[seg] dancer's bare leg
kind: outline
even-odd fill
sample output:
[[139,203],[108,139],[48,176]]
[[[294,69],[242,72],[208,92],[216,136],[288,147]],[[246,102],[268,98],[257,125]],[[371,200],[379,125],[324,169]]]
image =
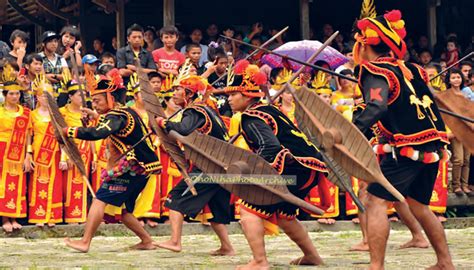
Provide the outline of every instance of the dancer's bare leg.
[[295,265],[319,265],[323,264],[323,262],[311,240],[308,233],[303,225],[296,219],[290,220],[282,219],[278,219],[278,224],[281,229],[285,232],[292,241],[296,243],[303,253],[303,256],[294,260],[289,263]]
[[82,239],[78,240],[71,240],[69,237],[64,240],[66,245],[76,250],[83,252],[88,252],[93,237],[99,226],[103,220],[104,212],[106,204],[98,199],[94,199],[90,208],[85,227],[84,235],[83,235]]
[[384,269],[384,260],[387,242],[389,234],[389,223],[386,212],[387,207],[386,205],[386,201],[371,194],[368,195],[367,212],[367,233],[369,246],[370,256],[370,265],[369,269],[374,270],[379,270]]
[[265,249],[264,234],[264,229],[263,220],[259,217],[253,214],[246,211],[245,209],[241,208],[240,211],[241,219],[240,223],[248,243],[252,251],[253,259],[246,265],[239,266],[237,269],[244,270],[266,270],[270,268],[266,255]]
[[443,227],[439,221],[427,205],[424,205],[408,197],[407,201],[411,211],[418,221],[424,230],[428,238],[436,253],[437,259],[437,263],[433,266],[427,269],[444,269],[449,270],[454,269],[454,267],[448,247],[446,238]]
[[12,223],[11,223],[9,218],[7,217],[2,217],[2,227],[5,232],[9,233],[13,231],[13,228]]
[[125,212],[122,216],[122,223],[128,228],[134,232],[141,240],[141,242],[131,247],[132,249],[143,250],[151,250],[156,249],[156,247],[153,243],[153,241],[151,237],[141,224],[139,220],[132,214],[127,212]]
[[428,248],[429,244],[422,233],[422,229],[415,217],[410,210],[409,205],[405,202],[394,202],[394,206],[399,216],[402,221],[409,229],[412,235],[412,239],[406,243],[400,246],[400,248]]
[[219,239],[221,244],[220,248],[212,252],[211,253],[212,256],[231,256],[235,255],[235,251],[230,241],[228,233],[227,226],[224,224],[212,222],[210,222],[210,224],[214,231],[217,235]]
[[181,240],[182,232],[182,228],[184,217],[181,213],[170,209],[169,214],[169,222],[171,225],[171,236],[170,240],[163,242],[158,244],[158,247],[170,250],[176,252],[180,252],[182,249]]
[[12,226],[14,230],[18,230],[22,229],[22,225],[18,223],[16,219],[14,218],[12,218],[11,221]]
[[[357,244],[353,245],[350,249],[350,251],[369,251],[369,248],[367,236],[367,213],[365,212],[360,212],[359,210],[358,217],[358,218],[363,238],[362,241]],[[365,182],[361,181],[359,183],[360,189],[358,195],[359,199],[364,206],[367,206],[368,195],[367,190],[367,185]]]

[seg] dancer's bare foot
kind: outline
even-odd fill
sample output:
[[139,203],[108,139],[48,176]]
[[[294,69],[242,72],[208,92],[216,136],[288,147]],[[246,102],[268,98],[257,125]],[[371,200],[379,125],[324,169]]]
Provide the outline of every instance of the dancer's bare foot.
[[317,222],[321,224],[328,224],[328,220],[324,218],[319,218],[321,219],[317,219]]
[[235,254],[235,252],[233,248],[224,248],[222,247],[218,249],[211,252],[210,253],[211,256],[234,256]]
[[39,228],[43,228],[44,227],[44,223],[37,223],[35,226]]
[[157,248],[157,246],[152,242],[143,242],[143,241],[139,243],[130,247],[130,249],[139,250],[153,250]]
[[177,243],[170,240],[168,240],[168,241],[160,243],[157,246],[161,248],[167,249],[174,252],[181,252],[182,248],[181,243]]
[[168,219],[164,221],[164,224],[170,224],[170,220]]
[[54,223],[49,223],[46,225],[50,228],[56,227],[54,226],[57,224]]
[[258,261],[252,260],[247,264],[238,266],[236,269],[241,270],[266,270],[270,269],[270,265],[269,265],[268,261],[256,262]]
[[442,223],[443,223],[447,221],[447,218],[442,215],[437,215],[438,220]]
[[2,226],[3,230],[7,233],[9,233],[13,232],[13,227],[11,222],[9,221],[4,221]]
[[318,256],[313,255],[311,256],[306,255],[299,258],[295,259],[290,262],[290,265],[319,265],[323,264],[323,263],[322,259]]
[[158,223],[150,219],[149,220],[148,218],[146,223],[149,227],[153,228],[158,226]]
[[139,220],[140,225],[143,227],[145,226],[145,222],[143,220]]
[[90,247],[90,243],[87,243],[81,239],[82,240],[73,240],[69,238],[65,238],[64,241],[66,245],[67,246],[78,251],[85,253],[87,253]]
[[336,220],[331,218],[328,218],[327,220],[327,224],[330,224],[331,225],[336,223]]
[[399,221],[398,217],[394,216],[392,217],[390,217],[389,220],[391,222],[398,222]]
[[414,238],[407,242],[403,244],[399,247],[399,249],[412,248],[428,248],[429,246],[429,244],[427,240],[423,237],[416,237],[418,238]]
[[445,265],[443,265],[438,262],[438,263],[434,265],[427,268],[425,269],[428,270],[454,270],[455,268],[453,264],[451,263],[449,263]]
[[357,244],[353,245],[349,250],[350,251],[362,251],[364,252],[369,251],[369,247],[368,243],[367,243],[363,241],[362,241]]
[[22,225],[17,222],[16,219],[12,219],[12,222],[11,222],[13,230],[18,230],[22,229]]
[[352,222],[356,224],[360,224],[360,220],[357,216],[356,218],[354,218],[353,217]]

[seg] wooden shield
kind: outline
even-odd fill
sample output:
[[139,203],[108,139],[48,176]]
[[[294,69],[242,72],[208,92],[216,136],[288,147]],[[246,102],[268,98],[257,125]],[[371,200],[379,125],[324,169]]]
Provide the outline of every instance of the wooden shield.
[[48,109],[51,117],[51,121],[54,131],[56,137],[58,142],[62,142],[62,150],[65,151],[69,158],[78,169],[82,177],[93,197],[95,198],[95,194],[93,189],[88,180],[86,168],[82,159],[79,151],[75,142],[70,138],[63,136],[61,129],[68,126],[60,112],[58,106],[54,97],[49,92],[45,91],[44,94],[46,96],[48,103]]
[[[283,181],[281,177],[266,160],[255,154],[210,136],[194,132],[188,136],[184,137],[173,131],[169,135],[180,141],[184,146],[186,158],[192,160],[194,164],[206,174],[224,174],[228,173],[252,176],[265,175],[270,175]],[[278,203],[284,200],[316,214],[322,215],[324,211],[293,195],[288,189],[286,185],[270,185],[262,183],[263,184],[221,184],[222,187],[250,203],[258,205],[268,205]]]
[[[451,88],[447,90],[442,92],[435,92],[434,96],[438,107],[452,112],[461,115],[474,119],[474,103],[466,98],[462,93],[453,91]],[[474,152],[474,124],[449,115],[449,114],[442,113],[441,115],[445,123],[453,133],[458,140],[461,141],[464,146],[468,148],[472,155]]]
[[295,113],[300,120],[299,124],[303,122],[307,130],[301,130],[306,133],[309,131],[312,134],[305,134],[309,137],[315,137],[317,142],[321,142],[321,148],[350,175],[371,183],[375,182],[380,184],[399,200],[404,201],[404,196],[390,184],[381,171],[375,155],[369,143],[362,133],[350,122],[345,119],[342,115],[334,110],[316,94],[306,87],[296,90],[291,86],[287,84],[285,89],[291,92],[295,99],[296,108]]
[[197,195],[196,189],[192,187],[192,183],[187,172],[189,165],[181,149],[175,140],[168,137],[168,136],[157,124],[155,120],[156,117],[161,117],[166,119],[167,117],[161,104],[158,97],[155,94],[149,82],[148,76],[139,65],[138,60],[135,64],[139,67],[137,73],[139,79],[140,89],[145,108],[149,118],[149,124],[159,139],[165,150],[176,164],[184,180],[188,185],[193,195]]

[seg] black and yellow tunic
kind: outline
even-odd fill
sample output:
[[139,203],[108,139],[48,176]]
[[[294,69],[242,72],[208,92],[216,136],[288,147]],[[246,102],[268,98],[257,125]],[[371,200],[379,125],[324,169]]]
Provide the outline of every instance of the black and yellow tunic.
[[[183,196],[182,195],[187,186],[183,179],[171,190],[165,203],[166,207],[179,212],[190,217],[195,218],[207,203],[211,211],[212,217],[208,221],[224,224],[230,223],[231,217],[230,204],[230,193],[217,184],[210,184],[196,183],[194,186],[198,194],[197,196],[193,196],[190,192]],[[225,141],[229,139],[224,123],[217,113],[207,106],[201,104],[197,104],[185,109],[182,114],[181,122],[166,121],[163,125],[167,132],[173,130],[182,135],[187,136],[196,130],[199,132],[216,138]],[[192,174],[201,173],[197,168],[192,168]]]
[[136,199],[144,187],[150,173],[159,173],[161,169],[161,165],[154,148],[152,141],[148,138],[136,146],[126,157],[127,164],[138,169],[142,173],[136,174],[133,169],[126,171],[118,171],[119,165],[124,164],[121,160],[118,165],[114,164],[116,158],[127,151],[128,147],[133,145],[148,133],[147,127],[137,113],[132,109],[124,107],[111,110],[106,114],[101,116],[96,126],[92,127],[70,127],[68,130],[68,137],[93,141],[108,138],[110,142],[108,146],[110,153],[110,158],[107,167],[109,171],[110,180],[104,181],[96,195],[98,199],[115,206],[121,206],[125,203],[127,211],[131,213],[134,207]]
[[[371,62],[365,62],[355,69],[359,80],[359,85],[362,90],[365,105],[365,109],[353,119],[354,124],[364,133],[369,133],[372,125],[376,125],[375,132],[380,143],[392,146],[393,152],[384,156],[381,161],[382,171],[386,177],[403,195],[411,197],[424,204],[428,204],[430,199],[437,172],[438,162],[430,163],[424,163],[401,155],[401,150],[405,147],[419,151],[420,158],[428,153],[441,153],[443,148],[448,142],[445,126],[428,85],[429,79],[425,71],[417,64],[405,63],[390,57],[383,57]],[[396,199],[378,184],[372,184],[368,191],[375,195],[388,200]]]
[[[241,128],[243,136],[252,151],[258,154],[271,164],[277,171],[280,175],[296,176],[296,185],[288,185],[289,191],[298,197],[303,199],[314,186],[317,185],[319,174],[328,172],[326,166],[321,160],[318,150],[299,129],[295,126],[291,120],[274,105],[267,105],[260,103],[256,103],[242,113]],[[276,205],[264,206],[252,205],[244,201],[241,206],[248,210],[255,213],[263,218],[268,218],[275,215],[280,218],[285,218],[289,219],[294,218],[297,213],[297,207],[291,204],[284,202]]]

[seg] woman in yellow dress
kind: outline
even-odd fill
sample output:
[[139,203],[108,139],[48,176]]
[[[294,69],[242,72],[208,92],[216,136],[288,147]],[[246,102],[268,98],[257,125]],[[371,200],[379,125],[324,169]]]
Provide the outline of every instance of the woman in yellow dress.
[[52,86],[48,84],[44,76],[41,78],[37,78],[34,83],[34,87],[37,97],[39,106],[32,112],[32,121],[33,141],[32,148],[35,167],[29,183],[29,212],[28,210],[29,223],[35,224],[39,227],[43,227],[46,222],[50,228],[56,225],[55,224],[63,221],[62,214],[62,173],[58,167],[60,156],[59,145],[55,137],[48,108],[47,100],[43,95],[43,91],[52,91]]
[[15,229],[21,229],[22,226],[15,219],[22,218],[26,217],[27,210],[26,199],[26,181],[25,172],[31,171],[32,167],[31,145],[30,132],[30,110],[20,105],[21,88],[16,81],[16,72],[10,65],[6,65],[2,74],[3,88],[3,93],[5,100],[5,105],[0,107],[0,114],[2,118],[0,122],[0,172],[1,176],[0,183],[0,215],[2,218],[2,226],[5,232],[11,232]]
[[[69,160],[66,154],[63,152],[61,156],[61,160],[59,164],[59,168],[64,171],[63,176],[64,208],[64,214],[65,222],[70,224],[81,223],[85,222],[87,215],[87,186],[83,179],[81,174],[77,168]],[[78,85],[72,81],[64,82],[63,87],[67,89],[69,99],[69,103],[60,109],[60,112],[63,116],[68,126],[82,126],[81,113],[82,100]],[[95,170],[95,161],[93,164],[93,156],[94,142],[82,140],[75,140],[84,163],[86,168],[86,172],[89,172],[92,165],[92,170]]]

